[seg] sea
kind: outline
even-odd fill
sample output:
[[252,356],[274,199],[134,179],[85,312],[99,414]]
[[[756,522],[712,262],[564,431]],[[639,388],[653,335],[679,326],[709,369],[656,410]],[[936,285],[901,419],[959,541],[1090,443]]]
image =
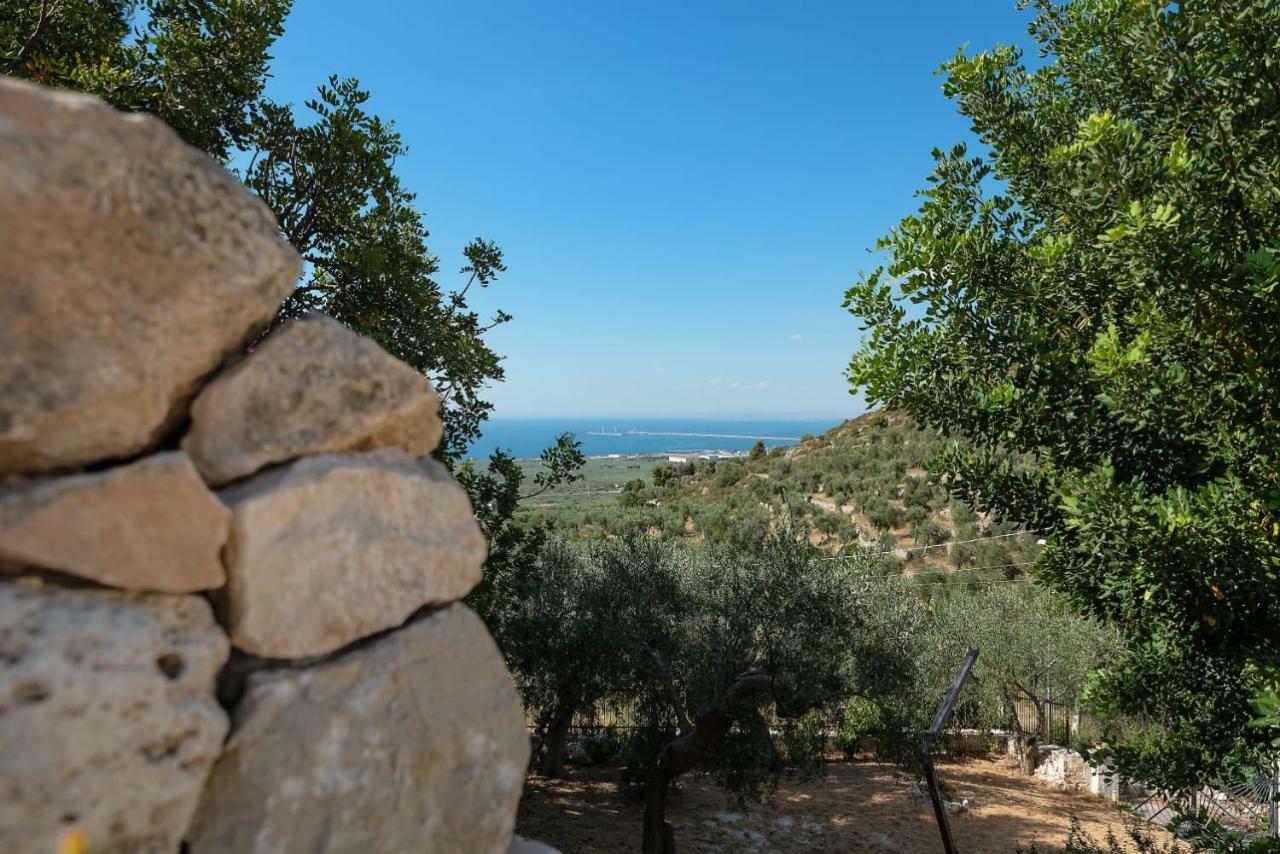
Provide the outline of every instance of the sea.
[[736,452],[747,451],[759,440],[768,448],[793,445],[807,434],[818,435],[843,422],[839,417],[809,420],[650,418],[493,418],[482,426],[483,436],[470,447],[468,455],[471,459],[486,459],[492,451],[499,448],[517,458],[535,458],[563,432],[572,432],[581,443],[584,456],[595,457],[661,454],[671,452],[715,451]]

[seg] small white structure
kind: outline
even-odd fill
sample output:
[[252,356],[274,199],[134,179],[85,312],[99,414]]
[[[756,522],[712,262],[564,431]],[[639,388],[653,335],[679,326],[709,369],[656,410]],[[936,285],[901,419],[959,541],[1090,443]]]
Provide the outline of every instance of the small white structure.
[[1106,762],[1088,769],[1088,787],[1090,792],[1114,802],[1119,802],[1122,782],[1111,761],[1107,760]]
[[1046,745],[1038,748],[1037,766],[1034,774],[1052,787],[1065,791],[1079,791],[1092,784],[1090,777],[1094,769],[1090,768],[1081,755],[1073,749],[1054,745]]

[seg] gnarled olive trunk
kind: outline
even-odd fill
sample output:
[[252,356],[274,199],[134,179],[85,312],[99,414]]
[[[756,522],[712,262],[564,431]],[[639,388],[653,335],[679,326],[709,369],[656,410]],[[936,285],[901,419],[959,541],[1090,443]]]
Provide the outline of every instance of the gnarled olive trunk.
[[562,692],[547,721],[547,728],[543,737],[543,756],[538,768],[544,777],[564,777],[564,747],[568,742],[568,732],[573,725],[573,719],[581,702],[578,691],[570,689]]
[[642,832],[642,854],[675,854],[674,828],[664,819],[670,782],[695,767],[727,732],[739,714],[758,714],[757,710],[744,704],[744,700],[754,691],[770,689],[774,681],[771,676],[756,673],[742,676],[729,686],[715,703],[698,709],[691,726],[686,726],[680,734],[666,741],[660,749],[658,758],[650,770],[644,786],[644,810]]
[[1042,703],[1028,692],[1023,692],[1025,697],[1033,704],[1037,722],[1035,731],[1029,732],[1024,729],[1019,718],[1015,694],[1005,690],[1006,702],[1011,709],[1010,722],[1014,738],[1014,750],[1021,773],[1030,776],[1035,774],[1037,759],[1038,735],[1044,719]]
[[676,776],[656,763],[647,777],[643,790],[644,804],[642,839],[642,854],[675,854],[674,829],[665,819],[665,811],[670,782]]
[[543,751],[539,770],[542,775],[553,778],[561,778],[565,776],[563,759],[568,737],[574,716],[577,710],[576,698],[568,697],[557,704],[548,722],[543,743]]

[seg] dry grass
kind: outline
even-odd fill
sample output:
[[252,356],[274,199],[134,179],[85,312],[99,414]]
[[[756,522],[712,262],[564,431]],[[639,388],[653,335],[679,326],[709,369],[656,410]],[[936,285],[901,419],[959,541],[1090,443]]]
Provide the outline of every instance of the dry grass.
[[[690,780],[671,804],[669,819],[675,826],[678,849],[690,852],[894,852],[932,854],[940,849],[938,831],[928,802],[918,803],[909,796],[912,781],[890,766],[876,763],[837,763],[826,766],[818,778],[783,783],[773,801],[744,813],[733,808],[708,780]],[[1000,854],[1036,843],[1049,850],[1060,850],[1067,836],[1069,817],[1075,813],[1090,834],[1099,839],[1112,827],[1121,835],[1125,816],[1108,803],[1088,795],[1060,793],[994,760],[974,760],[961,763],[949,762],[939,765],[940,775],[957,797],[973,799],[975,809],[951,817],[958,846],[964,854]],[[529,777],[518,821],[518,833],[557,846],[564,854],[637,851],[642,804],[634,794],[619,791],[617,773],[607,769],[575,769],[568,781]]]

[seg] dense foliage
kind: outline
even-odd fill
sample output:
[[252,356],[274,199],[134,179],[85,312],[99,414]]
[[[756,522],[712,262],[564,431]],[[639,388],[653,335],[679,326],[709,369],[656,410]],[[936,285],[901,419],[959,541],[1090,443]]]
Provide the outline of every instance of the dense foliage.
[[[1018,700],[1041,712],[1049,697],[1070,703],[1091,670],[1111,659],[1117,646],[1115,632],[1071,612],[1064,600],[1022,579],[921,586],[909,575],[883,573],[866,558],[836,558],[807,543],[803,531],[787,529],[743,542],[685,541],[646,535],[580,541],[545,535],[507,582],[491,621],[539,734],[541,773],[559,776],[570,726],[613,721],[622,729],[597,733],[592,750],[605,761],[629,765],[627,778],[644,785],[649,816],[660,828],[665,791],[682,773],[707,774],[729,794],[743,801],[765,796],[783,773],[803,773],[832,745],[854,753],[869,739],[880,756],[920,770],[922,734],[967,647],[983,651],[973,680],[956,712],[957,726],[1009,727]],[[646,824],[649,845],[661,834]]]
[[291,0],[220,0],[201,4],[158,0],[67,0],[56,2],[23,0],[0,1],[0,71],[53,86],[88,92],[121,109],[150,112],[162,119],[189,143],[223,162],[244,146],[252,132],[251,110],[262,95],[267,76],[270,46],[281,34]]
[[[964,583],[1019,574],[1037,555],[1036,537],[1020,534],[1016,525],[976,515],[965,503],[953,499],[927,468],[944,446],[935,431],[918,427],[899,413],[876,412],[849,421],[818,437],[807,437],[794,447],[744,457],[652,466],[649,480],[630,475],[640,462],[595,461],[587,465],[626,480],[616,496],[575,496],[527,509],[524,515],[570,537],[624,536],[642,533],[696,541],[737,542],[760,538],[785,525],[806,529],[813,543],[832,553],[873,552],[880,572],[913,572],[924,581]],[[965,572],[954,577],[944,574],[956,568]]]
[[[913,668],[909,681],[888,697],[919,709],[913,732],[922,730],[967,648],[976,647],[980,654],[972,676],[953,715],[956,726],[986,729],[997,728],[1013,733],[1020,740],[1033,734],[1086,741],[1087,730],[1070,733],[1063,709],[1078,711],[1077,700],[1091,671],[1112,662],[1120,648],[1115,630],[1075,614],[1065,599],[1025,580],[993,579],[983,584],[933,586],[928,597],[910,595],[901,582],[881,589],[880,598],[904,601],[881,606],[898,610],[892,618],[903,633],[902,647]],[[1048,729],[1053,708],[1058,712],[1058,726]]]
[[[660,842],[664,801],[671,782],[684,773],[706,773],[739,798],[759,797],[784,770],[802,767],[823,749],[822,725],[855,693],[878,698],[909,683],[910,665],[895,641],[900,628],[870,617],[869,581],[862,564],[830,560],[789,531],[744,544],[695,546],[646,536],[582,542],[548,537],[520,574],[494,625],[541,737],[543,773],[561,774],[561,755],[570,723],[613,709],[626,715],[626,734],[615,758],[630,763],[633,779],[645,782],[646,810],[646,846]],[[877,708],[900,708],[883,701]]]
[[[1030,68],[1011,46],[953,59],[943,67],[946,88],[984,146],[976,155],[959,146],[941,153],[918,212],[904,219],[880,244],[889,261],[848,291],[847,306],[870,331],[848,374],[872,401],[903,409],[921,423],[968,442],[945,455],[941,468],[961,495],[1004,519],[1054,531],[1036,574],[1081,610],[1120,628],[1128,650],[1085,689],[1096,710],[1114,718],[1137,715],[1150,726],[1117,746],[1116,758],[1131,776],[1178,788],[1208,778],[1226,763],[1257,759],[1270,737],[1249,726],[1251,701],[1280,652],[1280,483],[1280,307],[1280,18],[1280,7],[1268,2],[1176,3],[1097,0],[1061,4],[1040,0],[1031,30],[1043,57]],[[1031,466],[1015,470],[1008,455],[1027,455]]]

